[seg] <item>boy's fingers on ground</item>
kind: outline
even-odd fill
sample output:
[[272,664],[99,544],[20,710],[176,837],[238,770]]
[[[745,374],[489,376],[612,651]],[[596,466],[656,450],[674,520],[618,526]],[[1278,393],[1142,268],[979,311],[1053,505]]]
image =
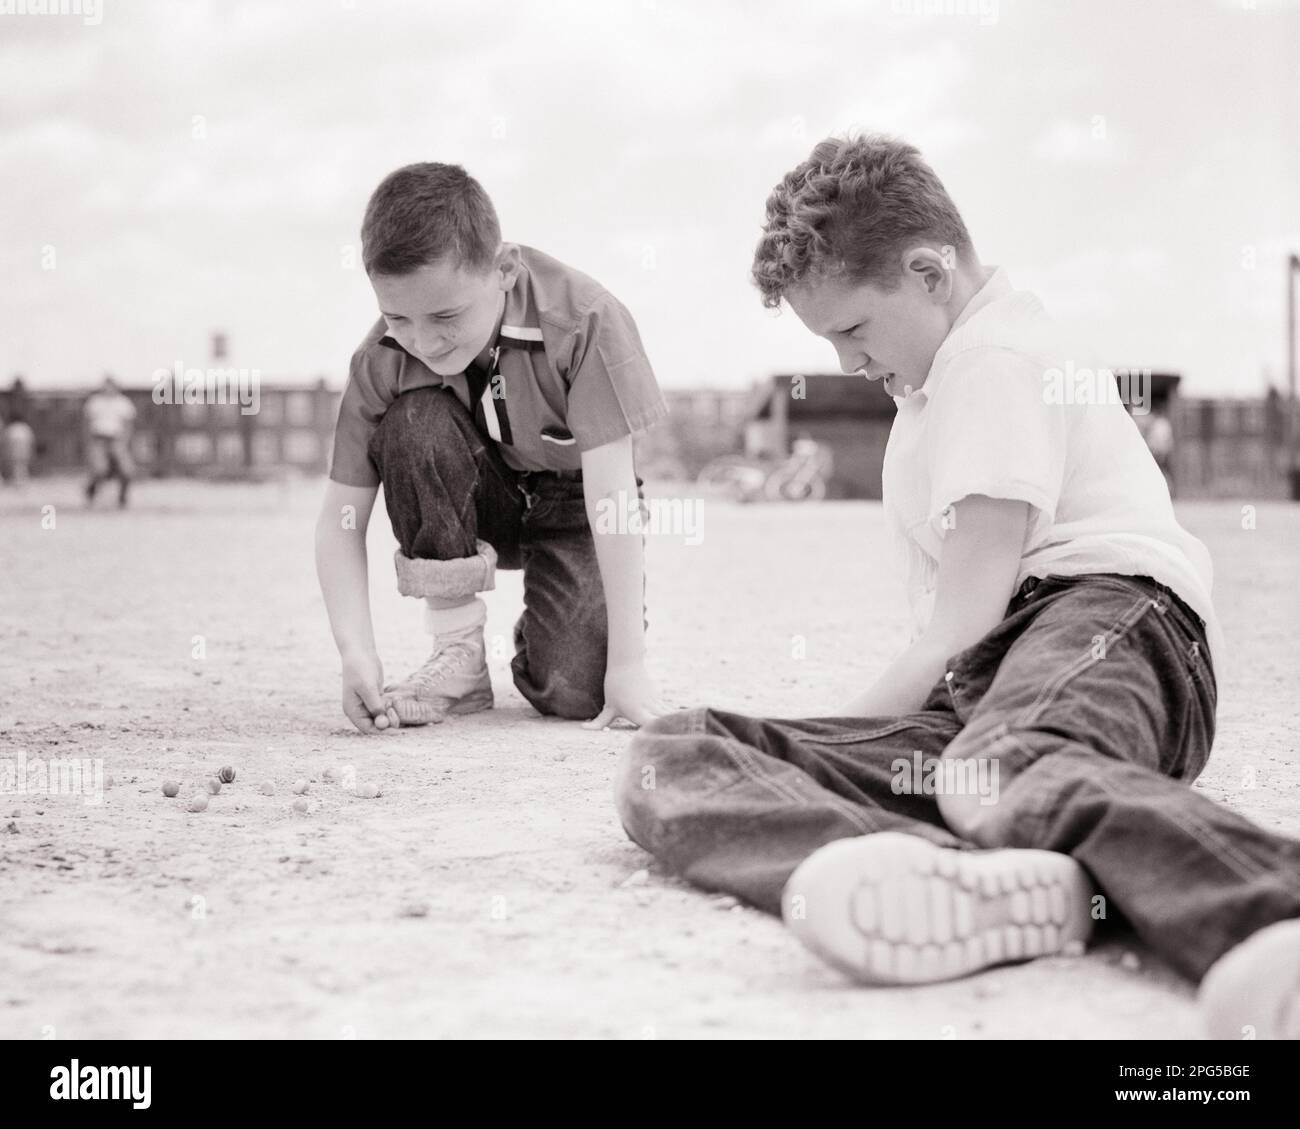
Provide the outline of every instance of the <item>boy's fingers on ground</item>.
[[382,731],[401,726],[391,697],[386,692],[382,692],[375,686],[362,687],[360,692],[366,711],[372,720],[375,731]]
[[359,696],[353,694],[345,698],[343,704],[344,713],[358,730],[365,734],[373,734],[377,731],[373,718],[373,713]]
[[345,714],[356,728],[361,732],[368,735],[377,732],[374,722],[362,706],[354,709],[345,708]]
[[594,730],[601,729],[613,722],[617,715],[615,710],[609,706],[605,706],[597,717],[587,722],[582,723],[583,728],[589,730]]

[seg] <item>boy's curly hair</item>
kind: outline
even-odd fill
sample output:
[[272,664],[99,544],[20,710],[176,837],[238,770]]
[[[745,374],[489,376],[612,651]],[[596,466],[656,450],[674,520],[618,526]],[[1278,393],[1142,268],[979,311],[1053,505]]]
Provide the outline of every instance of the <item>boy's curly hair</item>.
[[492,262],[501,240],[500,226],[493,204],[481,185],[460,166],[427,161],[406,166],[389,174],[372,193],[362,224],[362,260],[369,275],[403,276],[449,255],[457,266],[485,270]]
[[807,159],[785,175],[766,200],[766,220],[754,257],[752,275],[766,307],[776,308],[787,291],[811,279],[844,275],[853,283],[871,282],[890,291],[898,286],[901,274],[898,257],[907,242],[918,240],[953,247],[959,256],[971,252],[971,239],[956,207],[936,175],[913,146],[885,135],[871,134],[821,140]]

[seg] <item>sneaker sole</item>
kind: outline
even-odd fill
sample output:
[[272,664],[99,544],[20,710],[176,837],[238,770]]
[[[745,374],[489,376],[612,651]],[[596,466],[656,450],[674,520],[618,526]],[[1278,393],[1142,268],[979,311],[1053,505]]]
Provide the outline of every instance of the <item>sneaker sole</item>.
[[489,690],[484,692],[475,692],[458,699],[438,699],[398,698],[390,700],[402,726],[413,726],[442,723],[450,715],[461,715],[491,709],[494,704],[493,692]]
[[828,963],[860,982],[879,985],[920,984],[963,977],[987,967],[1082,949],[1091,934],[1091,882],[1082,867],[1066,854],[1040,850],[967,851],[941,847],[919,837],[893,831],[834,841],[814,853],[793,872],[782,897],[783,919],[804,945]]

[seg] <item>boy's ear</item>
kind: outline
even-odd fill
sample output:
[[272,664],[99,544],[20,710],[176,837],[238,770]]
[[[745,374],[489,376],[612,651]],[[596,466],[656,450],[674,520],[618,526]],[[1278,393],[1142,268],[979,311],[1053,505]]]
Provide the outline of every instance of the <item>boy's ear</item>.
[[904,268],[908,274],[922,281],[928,294],[941,303],[946,303],[951,294],[953,280],[952,271],[941,253],[933,248],[920,244],[906,252]]
[[513,286],[521,268],[521,259],[519,245],[511,243],[504,243],[498,253],[496,266],[500,276],[500,290],[510,290]]

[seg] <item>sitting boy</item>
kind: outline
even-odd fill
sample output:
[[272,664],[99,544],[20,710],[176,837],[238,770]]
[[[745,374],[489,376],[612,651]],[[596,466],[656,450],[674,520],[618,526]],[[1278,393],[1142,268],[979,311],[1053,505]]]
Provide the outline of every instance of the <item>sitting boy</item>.
[[[336,644],[342,657],[343,712],[365,734],[394,725],[420,725],[492,707],[494,699],[486,663],[483,592],[494,588],[495,567],[523,569],[524,610],[514,629],[513,682],[541,713],[604,725],[619,717],[640,725],[662,711],[645,667],[643,546],[640,536],[592,536],[598,505],[640,506],[631,437],[668,413],[629,312],[598,282],[538,251],[502,240],[495,208],[479,183],[458,166],[424,162],[392,172],[371,195],[362,226],[362,258],[383,315],[355,352],[338,417],[330,475],[316,530],[317,568]],[[430,659],[409,677],[385,687],[369,613],[366,526],[381,481],[399,549],[395,556],[399,592],[423,600],[434,645]]]
[[617,789],[618,808],[628,834],[685,879],[776,913],[818,955],[864,983],[910,984],[960,976],[994,964],[1081,949],[1095,921],[1115,909],[1157,953],[1202,986],[1211,1032],[1232,1038],[1300,1033],[1300,843],[1265,830],[1190,788],[1211,751],[1222,640],[1211,599],[1211,563],[1205,547],[1177,524],[1164,478],[1112,386],[1065,396],[1060,379],[1072,360],[1037,299],[980,260],[953,201],[914,148],[884,137],[824,141],[772,191],[752,271],[768,307],[786,300],[807,328],[835,347],[843,372],[880,381],[897,403],[883,467],[883,506],[902,553],[894,567],[905,585],[919,632],[868,690],[827,719],[764,720],[704,709],[663,717],[631,741]]

